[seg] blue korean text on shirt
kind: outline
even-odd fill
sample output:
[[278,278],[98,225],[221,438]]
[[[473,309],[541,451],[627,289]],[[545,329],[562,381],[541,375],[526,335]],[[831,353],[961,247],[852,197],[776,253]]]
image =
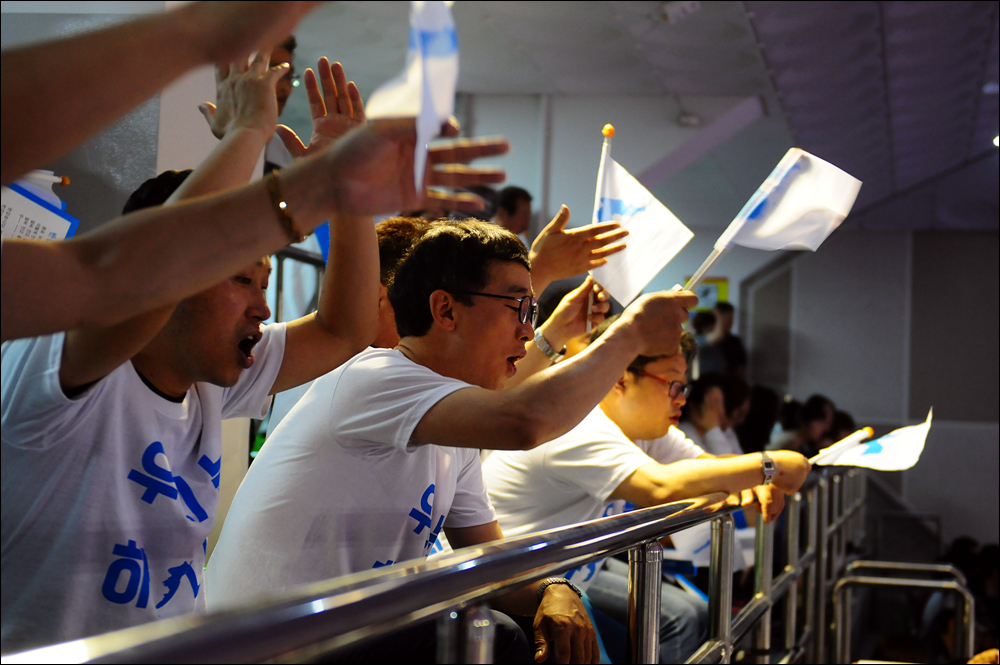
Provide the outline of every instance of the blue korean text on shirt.
[[[193,515],[187,518],[192,521],[203,522],[208,519],[208,514],[197,500],[189,484],[180,475],[175,475],[167,468],[160,466],[156,463],[157,454],[166,457],[162,442],[154,442],[145,449],[141,459],[141,464],[144,474],[132,468],[127,478],[145,488],[140,500],[152,505],[158,496],[162,495],[172,500],[177,500],[179,496]],[[218,487],[219,469],[222,460],[213,464],[206,455],[198,463],[212,477],[214,486]]]
[[[435,484],[430,484],[426,489],[422,495],[419,508],[415,507],[410,511],[409,516],[417,521],[417,525],[414,529],[414,533],[419,535],[422,534],[425,528],[430,529],[432,522],[432,515],[433,509],[431,499],[435,491]],[[445,516],[440,516],[436,526],[428,533],[424,546],[424,554],[427,555],[435,543],[442,529]]]

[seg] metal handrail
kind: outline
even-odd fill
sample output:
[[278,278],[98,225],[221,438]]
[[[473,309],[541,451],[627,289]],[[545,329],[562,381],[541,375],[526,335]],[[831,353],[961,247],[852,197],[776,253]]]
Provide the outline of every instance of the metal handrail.
[[[489,598],[525,584],[633,549],[702,522],[723,517],[739,509],[723,493],[641,510],[461,550],[437,560],[413,565],[399,565],[309,585],[252,607],[208,615],[189,615],[5,657],[3,663],[46,662],[148,663],[155,662],[253,662],[307,658],[352,645],[446,613],[451,609]],[[650,641],[658,651],[658,638]],[[731,567],[732,540],[728,559]]]
[[957,568],[950,564],[923,564],[903,562],[879,561],[869,560],[858,560],[849,564],[845,570],[845,574],[853,575],[860,570],[870,570],[888,573],[894,572],[909,573],[922,573],[938,575],[946,575],[952,577],[962,586],[968,587],[965,575]]
[[[711,520],[710,611],[709,641],[688,661],[693,663],[730,662],[738,643],[752,631],[757,663],[771,662],[771,610],[785,602],[785,655],[780,662],[825,662],[826,609],[835,580],[844,568],[846,541],[857,542],[864,536],[864,474],[852,468],[817,472],[789,502],[787,566],[772,580],[773,527],[758,519],[755,555],[755,597],[734,619],[731,614],[735,524],[730,514],[738,509],[721,493],[456,551],[432,562],[399,565],[300,587],[257,605],[209,615],[190,615],[5,657],[2,662],[287,662],[315,658],[439,616],[439,662],[486,662],[492,643],[493,628],[483,601],[519,586],[629,550],[629,653],[631,662],[659,662],[659,584],[663,572],[659,538]],[[797,624],[798,580],[806,575],[805,621],[799,633]],[[800,532],[803,508],[807,509],[807,551],[801,553]]]

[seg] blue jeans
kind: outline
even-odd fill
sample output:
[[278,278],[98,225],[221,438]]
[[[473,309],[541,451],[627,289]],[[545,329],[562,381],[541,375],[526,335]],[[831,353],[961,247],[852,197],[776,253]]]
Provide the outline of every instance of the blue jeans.
[[[683,663],[707,640],[708,618],[708,604],[691,594],[665,582],[661,587],[660,633],[660,663]],[[588,588],[587,593],[594,607],[622,624],[627,626],[628,588],[628,564],[616,559],[607,559]]]

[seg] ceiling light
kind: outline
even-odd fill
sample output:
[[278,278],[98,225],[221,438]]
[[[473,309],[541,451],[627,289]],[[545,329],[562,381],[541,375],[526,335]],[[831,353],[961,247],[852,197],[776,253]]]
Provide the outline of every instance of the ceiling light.
[[678,116],[677,121],[678,125],[688,128],[695,128],[702,125],[702,119],[697,115],[689,113],[682,113]]
[[983,86],[982,91],[984,94],[993,95],[1000,93],[1000,84],[996,81],[990,81]]
[[1000,136],[998,136],[994,138],[993,142],[996,147],[1000,147]]

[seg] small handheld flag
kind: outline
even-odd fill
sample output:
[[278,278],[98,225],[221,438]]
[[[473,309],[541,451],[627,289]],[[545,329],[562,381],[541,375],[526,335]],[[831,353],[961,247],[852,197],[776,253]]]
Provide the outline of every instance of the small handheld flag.
[[617,221],[629,232],[629,243],[625,250],[608,258],[607,263],[590,271],[593,278],[611,293],[620,303],[627,305],[635,299],[647,285],[681,250],[693,237],[693,233],[668,209],[620,165],[610,157],[610,139],[615,129],[608,124],[604,129],[605,141],[600,164],[593,219],[594,224]]
[[816,251],[822,242],[840,225],[852,208],[862,182],[831,164],[798,148],[791,148],[717,241],[711,254],[684,287],[689,290],[693,288],[718,258],[732,245],[772,251],[786,249]]
[[880,438],[872,441],[863,442],[871,433],[871,428],[866,428],[825,449],[809,460],[813,465],[832,466],[853,466],[885,471],[899,471],[911,468],[918,462],[922,452],[931,426],[933,410],[931,409],[924,423],[895,430]]
[[409,44],[404,71],[374,92],[365,107],[368,119],[416,117],[417,121],[417,135],[414,165],[415,186],[418,192],[422,190],[427,153],[427,144],[439,135],[441,126],[453,114],[459,64],[458,38],[449,2],[416,0],[411,3]]

